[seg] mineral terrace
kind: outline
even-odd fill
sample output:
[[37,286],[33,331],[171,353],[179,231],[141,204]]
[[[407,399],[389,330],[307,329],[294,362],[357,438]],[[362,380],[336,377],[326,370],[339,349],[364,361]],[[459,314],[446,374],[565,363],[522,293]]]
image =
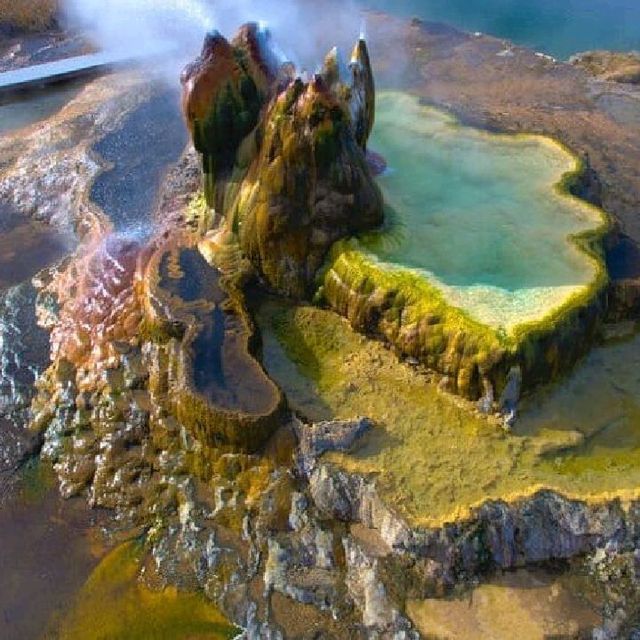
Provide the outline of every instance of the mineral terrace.
[[[216,32],[206,36],[200,56],[181,73],[181,117],[174,96],[134,69],[90,80],[55,116],[0,141],[0,196],[16,213],[75,237],[76,250],[0,297],[0,414],[3,478],[34,454],[52,463],[64,497],[83,495],[91,506],[112,510],[111,534],[141,539],[141,579],[149,588],[200,589],[247,638],[419,638],[436,632],[431,599],[467,589],[496,571],[559,561],[573,571],[589,567],[592,588],[608,584],[595,638],[623,637],[640,615],[637,574],[640,537],[639,436],[629,430],[613,464],[603,470],[597,447],[612,444],[597,428],[530,426],[525,408],[550,392],[543,383],[577,384],[573,367],[595,348],[633,328],[640,308],[640,135],[635,61],[593,54],[562,64],[493,38],[372,14],[369,43],[360,38],[346,62],[334,49],[311,77],[279,57],[266,29],[247,23],[231,40]],[[466,126],[498,133],[543,135],[560,143],[573,167],[554,187],[589,211],[595,222],[571,246],[594,269],[591,283],[550,316],[506,335],[459,311],[423,277],[411,281],[361,253],[358,240],[390,223],[378,177],[387,167],[369,143],[376,119],[376,88],[418,96],[421,105],[448,111]],[[146,154],[141,162],[121,165],[126,141]],[[44,345],[36,354],[20,347],[27,331]],[[126,549],[111,560],[127,562]]]

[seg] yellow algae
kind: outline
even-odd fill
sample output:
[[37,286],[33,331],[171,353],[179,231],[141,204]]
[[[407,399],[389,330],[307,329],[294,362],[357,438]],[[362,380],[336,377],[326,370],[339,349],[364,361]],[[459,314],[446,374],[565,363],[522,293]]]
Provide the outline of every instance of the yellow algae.
[[161,591],[152,591],[137,580],[142,554],[142,546],[135,542],[129,542],[119,546],[108,555],[93,572],[79,594],[73,607],[64,617],[57,631],[51,636],[64,640],[84,640],[89,637],[97,640],[118,639],[137,640],[168,640],[189,639],[226,640],[234,637],[239,633],[202,594],[178,591],[175,587],[168,587]]
[[[523,415],[515,430],[518,435],[528,436],[544,429],[565,433],[576,428],[583,436],[582,444],[570,455],[558,458],[549,456],[544,464],[553,467],[555,472],[565,475],[583,477],[595,474],[594,479],[610,471],[615,476],[626,472],[633,473],[640,462],[640,378],[637,373],[640,366],[640,338],[636,337],[623,342],[595,349],[569,378],[561,384],[543,389],[523,404]],[[612,489],[611,483],[605,482],[602,488]]]
[[198,191],[191,199],[186,208],[184,213],[185,221],[197,232],[203,233],[212,227],[213,221],[213,211],[208,207],[205,196],[203,191]]
[[[331,454],[326,458],[354,472],[376,474],[380,493],[415,525],[433,526],[467,517],[473,508],[492,498],[513,501],[547,488],[569,497],[597,502],[614,498],[631,499],[640,494],[640,393],[624,411],[626,426],[619,432],[586,428],[581,418],[589,413],[589,401],[596,392],[585,383],[573,388],[575,377],[556,389],[557,396],[549,406],[550,415],[560,415],[558,422],[525,407],[525,417],[512,433],[505,433],[495,421],[476,415],[471,404],[443,393],[378,342],[370,341],[353,331],[346,321],[332,312],[311,307],[292,306],[271,301],[263,305],[257,316],[263,335],[265,368],[286,393],[290,405],[311,420],[368,416],[377,425],[352,454]],[[597,350],[577,372],[596,385],[600,359],[611,359],[607,369],[615,369],[617,352]],[[615,413],[618,400],[613,392],[607,396]],[[543,408],[553,392],[545,392],[540,396]],[[581,414],[572,412],[576,405],[584,405]],[[640,339],[633,346],[640,359]],[[539,403],[535,396],[529,403],[534,409]],[[620,393],[625,396],[632,395],[633,388]],[[621,381],[611,380],[611,390]],[[563,415],[556,410],[565,403]]]
[[463,638],[467,640],[491,640],[514,637],[515,629],[520,640],[542,640],[553,637],[572,638],[589,636],[592,629],[603,622],[597,612],[597,604],[578,596],[573,584],[575,580],[572,575],[551,576],[539,571],[523,571],[502,575],[462,596],[443,599],[414,600],[407,603],[407,613],[424,637],[445,640]]

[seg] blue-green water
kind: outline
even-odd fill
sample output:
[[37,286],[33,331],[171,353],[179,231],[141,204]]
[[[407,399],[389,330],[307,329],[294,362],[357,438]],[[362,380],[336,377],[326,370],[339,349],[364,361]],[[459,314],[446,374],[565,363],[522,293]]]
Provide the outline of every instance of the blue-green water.
[[379,179],[386,201],[393,213],[391,228],[364,238],[363,243],[378,259],[390,265],[418,271],[442,290],[449,301],[484,323],[507,330],[523,322],[541,318],[593,281],[596,271],[594,263],[568,240],[568,236],[599,226],[602,220],[599,213],[577,200],[557,193],[554,188],[564,173],[575,169],[575,159],[546,137],[495,135],[459,125],[454,119],[440,111],[421,106],[418,99],[405,93],[382,93],[378,95],[377,119],[370,145],[389,162],[389,171]]
[[478,31],[510,39],[517,43],[564,59],[577,52],[592,49],[629,50],[640,49],[640,0],[392,0],[362,0],[367,7],[407,16],[414,16],[427,20],[444,22],[472,32]]

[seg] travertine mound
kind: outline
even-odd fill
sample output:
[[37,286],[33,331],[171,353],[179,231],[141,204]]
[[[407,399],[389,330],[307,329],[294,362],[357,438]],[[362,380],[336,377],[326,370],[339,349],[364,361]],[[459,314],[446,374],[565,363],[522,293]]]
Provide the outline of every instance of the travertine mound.
[[340,238],[374,227],[382,223],[382,198],[366,159],[366,143],[374,121],[374,83],[366,44],[362,39],[356,45],[349,65],[345,67],[335,49],[327,57],[323,70],[308,81],[297,75],[291,63],[279,60],[271,48],[269,34],[254,25],[245,25],[231,43],[218,34],[207,36],[201,56],[182,73],[184,111],[197,150],[202,154],[206,201],[225,221],[226,228],[236,236],[242,250],[270,287],[291,297],[304,298],[311,292],[314,277],[331,245]]
[[152,393],[159,398],[164,398],[169,411],[202,442],[212,447],[239,449],[252,452],[258,450],[281,424],[285,416],[285,400],[279,389],[267,376],[253,355],[256,343],[253,325],[246,311],[241,292],[232,286],[217,269],[209,265],[187,236],[177,234],[176,238],[160,244],[146,263],[138,285],[145,312],[143,334],[153,342],[149,386]]

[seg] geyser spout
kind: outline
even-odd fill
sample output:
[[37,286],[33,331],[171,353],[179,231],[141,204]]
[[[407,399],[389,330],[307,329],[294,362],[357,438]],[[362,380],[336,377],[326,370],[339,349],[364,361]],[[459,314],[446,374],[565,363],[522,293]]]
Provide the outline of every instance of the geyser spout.
[[222,34],[218,30],[214,29],[207,32],[204,39],[203,44],[201,56],[205,57],[213,54],[217,46],[228,44],[226,40]]
[[340,84],[348,86],[352,86],[352,79],[348,68],[344,61],[338,48],[334,47],[327,55],[324,61],[322,73],[326,81],[328,86],[335,90],[339,90],[338,88]]
[[374,84],[366,42],[359,41],[349,68],[341,63],[337,49],[330,51],[321,70],[310,78],[296,77],[295,67],[279,57],[267,30],[252,22],[243,26],[231,42],[216,39],[183,74],[183,106],[196,149],[202,154],[206,200],[222,217],[229,233],[235,237],[242,251],[269,286],[296,299],[306,297],[330,246],[341,237],[378,226],[382,221],[382,198],[365,158],[365,151],[374,116]]
[[362,36],[355,46],[351,57],[350,68],[353,75],[353,84],[351,100],[351,114],[354,125],[356,138],[359,144],[364,148],[372,131],[375,119],[375,83],[368,48],[365,40]]
[[282,59],[280,52],[276,51],[273,43],[271,33],[266,26],[255,23],[247,23],[241,27],[232,44],[237,51],[242,52],[247,56],[246,61],[251,65],[255,65],[267,79],[271,84],[277,76],[280,66],[286,62],[286,59]]

